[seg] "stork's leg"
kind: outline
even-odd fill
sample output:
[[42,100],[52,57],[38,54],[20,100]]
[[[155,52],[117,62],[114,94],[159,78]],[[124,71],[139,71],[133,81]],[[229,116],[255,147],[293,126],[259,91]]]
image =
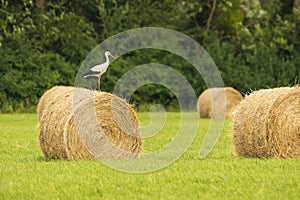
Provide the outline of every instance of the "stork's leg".
[[101,91],[100,86],[100,76],[98,76],[98,92],[100,92]]

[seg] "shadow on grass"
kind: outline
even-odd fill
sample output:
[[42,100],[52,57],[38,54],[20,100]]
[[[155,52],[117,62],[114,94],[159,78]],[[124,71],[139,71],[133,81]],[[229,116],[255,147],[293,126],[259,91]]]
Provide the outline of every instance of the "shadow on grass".
[[38,156],[36,160],[40,162],[44,162],[59,161],[63,161],[65,160],[61,160],[50,157]]

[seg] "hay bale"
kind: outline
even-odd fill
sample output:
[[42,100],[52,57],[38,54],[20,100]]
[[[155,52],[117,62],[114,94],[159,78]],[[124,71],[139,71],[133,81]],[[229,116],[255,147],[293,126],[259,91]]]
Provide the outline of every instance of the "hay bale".
[[268,114],[267,129],[267,135],[269,147],[269,155],[282,158],[292,157],[290,158],[300,158],[300,104],[300,88],[296,87],[287,93],[281,95],[276,98],[271,107]]
[[[221,118],[230,117],[230,114],[234,107],[243,99],[242,95],[238,91],[231,87],[226,87],[224,88],[210,88],[206,90],[199,96],[197,105],[197,109],[201,118]],[[213,98],[213,103],[212,101]]]
[[266,89],[253,92],[240,103],[233,112],[233,138],[237,156],[244,157],[256,157],[260,158],[267,157],[276,157],[280,158],[293,157],[300,157],[300,127],[299,123],[300,117],[300,87],[284,87],[282,88]]
[[36,110],[38,115],[38,119],[40,120],[43,114],[45,109],[47,108],[48,104],[55,103],[55,102],[51,101],[56,97],[60,95],[69,90],[73,87],[67,86],[55,86],[45,92],[40,99],[38,104],[37,106],[37,110]]
[[[128,104],[122,99],[109,93],[101,92],[102,93],[88,91],[84,94],[79,94],[88,97],[74,107],[73,112],[70,116],[65,126],[65,140],[67,153],[69,159],[96,158],[102,160],[112,159],[131,158],[136,157],[141,150],[142,141],[140,137],[139,123],[135,112],[129,104]],[[89,148],[82,148],[86,146]]]
[[135,112],[130,105],[120,98],[109,93],[92,91],[81,88],[74,88],[70,87],[70,90],[65,90],[62,94],[55,97],[47,107],[39,122],[40,132],[40,142],[41,148],[45,156],[60,159],[70,159],[74,160],[81,159],[110,159],[131,158],[136,157],[141,150],[142,141],[140,136],[139,125]]

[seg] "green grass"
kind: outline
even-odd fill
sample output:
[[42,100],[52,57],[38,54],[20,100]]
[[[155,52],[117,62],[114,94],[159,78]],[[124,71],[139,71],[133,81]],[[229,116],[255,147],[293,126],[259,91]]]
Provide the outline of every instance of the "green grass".
[[[235,157],[230,134],[230,121],[226,121],[225,127],[217,144],[210,154],[205,159],[199,159],[199,151],[209,125],[210,120],[200,120],[197,135],[187,152],[176,161],[167,167],[154,172],[143,174],[132,174],[115,170],[110,168],[98,161],[68,161],[46,160],[41,153],[38,143],[37,116],[33,114],[1,114],[0,119],[0,174],[0,199],[273,199],[300,199],[300,160],[292,159],[281,160],[275,159],[245,159]],[[144,147],[145,152],[153,151],[172,140],[179,117],[179,113],[169,113],[167,122],[161,133],[145,140]],[[148,113],[138,113],[142,124],[147,124],[149,120]]]

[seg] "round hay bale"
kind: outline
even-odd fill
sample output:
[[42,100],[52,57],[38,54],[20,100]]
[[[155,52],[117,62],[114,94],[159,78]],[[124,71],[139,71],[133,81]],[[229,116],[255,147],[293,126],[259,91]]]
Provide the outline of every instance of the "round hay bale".
[[288,87],[284,87],[282,88],[266,89],[253,92],[240,103],[233,112],[233,138],[237,156],[244,157],[256,157],[260,158],[267,157],[276,157],[280,158],[291,157],[299,157],[300,151],[300,127],[299,123],[300,117],[300,92],[299,87],[292,88]]
[[[40,133],[39,138],[41,148],[45,156],[58,159],[70,159],[74,160],[83,159],[109,159],[132,158],[136,157],[141,150],[141,146],[142,142],[140,134],[139,125],[135,112],[130,105],[120,98],[114,95],[108,93],[92,91],[86,89],[69,87],[68,89],[62,88],[63,92],[58,95],[50,96],[48,92],[46,97],[40,101],[43,106],[47,105],[42,102],[48,102],[47,106],[44,110],[39,122],[39,127]],[[56,87],[52,90],[57,90],[60,88]],[[51,100],[45,100],[52,98]]]
[[67,154],[69,159],[90,159],[95,158],[100,160],[123,159],[135,158],[141,151],[142,140],[140,134],[139,123],[135,112],[131,106],[124,100],[112,94],[103,92],[99,93],[100,92],[85,91],[84,94],[79,94],[88,97],[79,103],[74,102],[73,112],[70,116],[65,126],[64,136],[65,140]]
[[45,100],[39,102],[45,102],[43,108],[41,116],[39,116],[39,138],[40,146],[45,157],[49,157],[57,159],[67,159],[63,137],[63,133],[64,129],[63,128],[67,118],[71,111],[72,102],[72,98],[73,88],[71,87],[55,87],[47,93],[45,93],[46,97]]
[[[227,87],[223,88],[210,88],[206,90],[199,96],[197,105],[197,109],[201,118],[225,118],[230,117],[230,113],[234,108],[243,98],[240,92],[231,87]],[[212,103],[212,98],[213,100],[213,106]]]
[[276,98],[273,103],[270,109],[268,114],[267,127],[267,132],[266,134],[269,146],[269,153],[272,157],[289,158],[300,158],[300,103],[300,88],[296,87],[287,93],[281,95]]
[[43,114],[45,109],[47,108],[48,104],[54,103],[56,103],[52,101],[55,97],[60,95],[69,90],[73,87],[67,86],[56,86],[48,90],[44,93],[40,99],[38,104],[37,106],[37,110],[36,110],[38,115],[38,119],[40,120]]

